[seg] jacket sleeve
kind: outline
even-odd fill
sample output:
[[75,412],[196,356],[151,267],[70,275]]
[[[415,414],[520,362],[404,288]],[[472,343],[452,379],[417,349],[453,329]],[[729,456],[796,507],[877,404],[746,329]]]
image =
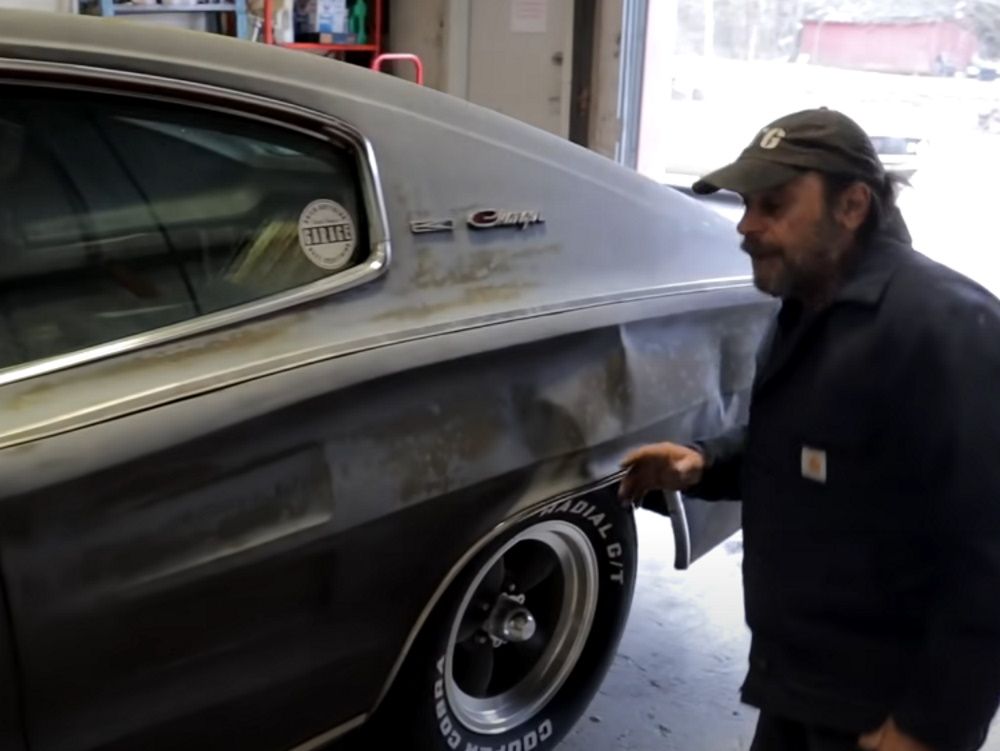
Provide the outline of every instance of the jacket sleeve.
[[1000,392],[1000,304],[993,303],[949,311],[946,330],[931,341],[922,370],[916,378],[924,391],[920,410],[923,426],[910,422],[908,428],[923,431],[920,445],[924,448],[915,467],[927,489],[913,511],[925,515],[924,528],[935,570],[931,596],[927,602],[925,640],[910,677],[906,693],[892,713],[897,724],[903,731],[939,751],[976,748],[981,744],[1000,697]]
[[701,481],[686,491],[686,495],[707,500],[738,500],[742,497],[740,482],[746,439],[746,428],[741,426],[712,439],[697,442],[691,446],[699,451],[705,456],[706,466]]

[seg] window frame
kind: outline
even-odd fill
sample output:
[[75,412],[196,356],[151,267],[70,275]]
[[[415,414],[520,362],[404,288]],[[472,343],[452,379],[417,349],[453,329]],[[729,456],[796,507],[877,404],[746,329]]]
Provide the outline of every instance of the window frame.
[[346,148],[354,157],[361,186],[361,203],[365,209],[369,242],[369,254],[357,264],[320,280],[230,308],[78,350],[0,369],[0,387],[22,381],[224,328],[313,301],[371,282],[387,272],[391,258],[391,245],[385,201],[373,146],[359,129],[340,118],[297,105],[211,85],[147,74],[44,61],[15,60],[0,57],[0,86],[17,85],[108,94],[179,106],[190,110],[205,109],[308,135],[334,147]]

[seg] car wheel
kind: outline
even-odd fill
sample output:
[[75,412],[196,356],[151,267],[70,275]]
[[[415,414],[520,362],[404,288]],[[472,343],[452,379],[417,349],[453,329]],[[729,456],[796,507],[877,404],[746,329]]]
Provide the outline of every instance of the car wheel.
[[409,739],[408,747],[432,750],[541,751],[554,748],[587,707],[611,663],[627,617],[633,593],[636,565],[636,535],[633,514],[618,502],[613,488],[606,488],[586,497],[546,505],[496,538],[474,557],[449,589],[415,645],[382,725],[392,723],[395,733]]

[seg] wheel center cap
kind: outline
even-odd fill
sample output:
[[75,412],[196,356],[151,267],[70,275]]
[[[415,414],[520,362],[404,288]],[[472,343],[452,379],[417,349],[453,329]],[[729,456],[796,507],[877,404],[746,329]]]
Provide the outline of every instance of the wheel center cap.
[[537,625],[535,620],[531,613],[525,608],[521,608],[512,612],[503,625],[503,638],[509,642],[524,642],[530,640],[534,635],[536,631]]
[[530,640],[536,632],[537,624],[532,614],[524,605],[524,595],[514,596],[506,594],[501,594],[487,622],[487,631],[496,645],[497,640],[502,643],[520,643]]

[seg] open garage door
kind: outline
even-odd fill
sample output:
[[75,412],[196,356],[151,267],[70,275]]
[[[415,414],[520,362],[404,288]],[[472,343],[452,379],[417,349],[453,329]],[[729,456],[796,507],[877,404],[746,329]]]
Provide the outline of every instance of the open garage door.
[[[1000,167],[1000,16],[983,0],[957,4],[925,0],[883,5],[885,11],[872,12],[872,4],[853,4],[855,11],[831,0],[760,0],[751,4],[729,0],[647,0],[626,16],[626,42],[633,34],[632,57],[641,56],[641,67],[625,68],[623,91],[624,159],[652,179],[684,189],[703,174],[735,158],[757,130],[779,116],[799,109],[826,106],[846,112],[869,132],[886,167],[909,180],[898,200],[918,250],[1000,292],[1000,265],[989,251],[995,193],[988,185]],[[739,201],[718,197],[707,200],[724,215],[736,220],[741,212]]]

